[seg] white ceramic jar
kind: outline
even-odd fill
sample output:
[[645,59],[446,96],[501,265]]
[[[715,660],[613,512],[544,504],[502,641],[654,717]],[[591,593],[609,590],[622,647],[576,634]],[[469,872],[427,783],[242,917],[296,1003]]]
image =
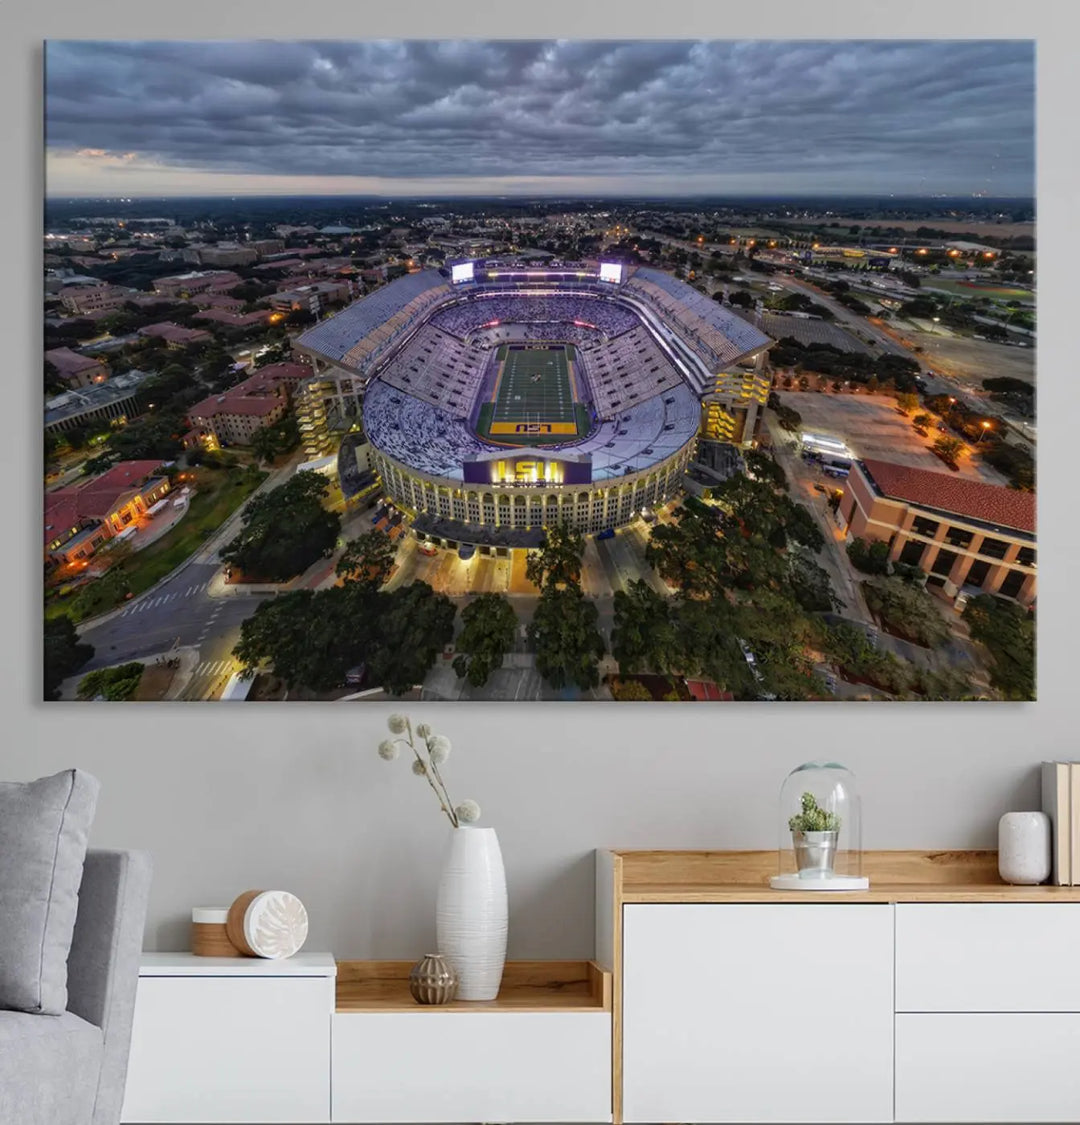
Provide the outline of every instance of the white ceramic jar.
[[999,874],[1004,882],[1017,885],[1037,885],[1049,878],[1051,871],[1051,821],[1045,813],[1037,811],[1018,811],[1004,814],[1000,819],[998,829],[998,858]]

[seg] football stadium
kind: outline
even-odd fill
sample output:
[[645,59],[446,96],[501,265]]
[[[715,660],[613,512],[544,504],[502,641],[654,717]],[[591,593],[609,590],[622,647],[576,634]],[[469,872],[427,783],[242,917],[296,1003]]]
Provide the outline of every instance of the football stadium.
[[303,333],[295,346],[311,360],[314,374],[297,398],[302,432],[309,457],[336,458],[345,494],[366,480],[355,464],[362,451],[388,499],[411,515],[415,533],[454,545],[469,543],[485,548],[530,547],[540,542],[545,527],[562,521],[590,534],[617,527],[679,494],[699,436],[744,445],[751,442],[770,384],[761,367],[771,339],[749,322],[684,282],[655,269],[603,263],[532,269],[514,263],[466,262],[410,274],[392,282]]

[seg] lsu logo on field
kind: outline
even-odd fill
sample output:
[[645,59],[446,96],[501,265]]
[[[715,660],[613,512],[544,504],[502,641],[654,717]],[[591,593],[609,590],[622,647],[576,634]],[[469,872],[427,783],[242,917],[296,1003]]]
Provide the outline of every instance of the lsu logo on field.
[[549,423],[519,423],[515,425],[513,432],[523,434],[548,434],[552,433],[552,425]]

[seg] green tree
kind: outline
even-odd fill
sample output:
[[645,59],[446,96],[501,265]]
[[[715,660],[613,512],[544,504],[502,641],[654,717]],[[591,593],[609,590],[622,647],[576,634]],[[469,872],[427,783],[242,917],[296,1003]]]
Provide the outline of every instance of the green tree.
[[44,697],[51,700],[59,698],[59,689],[61,682],[89,661],[94,656],[94,646],[80,641],[73,621],[67,614],[45,619],[44,630]]
[[670,599],[658,593],[642,579],[630,583],[626,590],[617,590],[614,595],[614,624],[612,634],[612,654],[618,662],[621,673],[650,672],[664,673],[678,669],[683,664]]
[[925,429],[929,427],[933,422],[933,417],[928,413],[923,412],[915,415],[912,421],[914,427]]
[[954,464],[965,447],[962,439],[949,435],[941,435],[933,442],[933,448],[947,463]]
[[612,696],[617,701],[652,701],[653,697],[651,692],[641,683],[635,680],[622,680],[613,682],[611,688]]
[[847,547],[847,554],[853,566],[864,573],[873,574],[888,574],[889,554],[889,545],[887,541],[879,540],[869,541],[857,536]]
[[917,394],[906,392],[895,395],[899,409],[906,415],[911,414],[914,410],[918,409],[919,401]]
[[378,617],[368,661],[373,676],[389,695],[403,695],[422,682],[445,647],[452,640],[456,608],[446,595],[436,593],[427,583],[415,582],[390,592],[377,595],[376,605]]
[[95,670],[83,678],[78,687],[77,692],[79,699],[86,700],[93,699],[100,695],[109,701],[122,701],[132,699],[137,691],[145,666],[138,662],[130,662],[116,667]]
[[991,684],[1008,700],[1032,700],[1036,698],[1035,675],[1035,622],[1033,613],[1015,604],[985,593],[970,600],[963,611],[963,618],[968,625],[974,638],[986,646],[991,656],[990,671]]
[[539,549],[529,552],[526,562],[526,577],[539,588],[574,586],[578,585],[585,544],[583,535],[568,524],[564,523],[548,528],[543,543]]
[[782,467],[769,455],[759,450],[753,449],[746,451],[743,456],[748,474],[754,479],[767,481],[780,490],[786,492],[789,488],[787,477]]
[[557,689],[571,684],[584,691],[599,684],[598,663],[604,652],[604,640],[597,628],[598,613],[596,605],[587,600],[576,585],[559,588],[551,585],[544,589],[527,630],[529,639],[535,648],[537,669],[546,681]]
[[318,559],[330,555],[335,545],[340,527],[340,515],[325,509],[322,502],[329,489],[327,478],[309,471],[296,474],[285,484],[252,499],[244,510],[241,531],[221,552],[222,560],[238,568],[248,577],[274,582],[285,581],[299,574]]
[[926,647],[935,648],[944,644],[949,638],[949,630],[934,598],[919,587],[895,577],[863,581],[862,586],[868,608],[888,631]]
[[453,663],[454,671],[472,686],[480,686],[486,683],[492,673],[501,667],[505,656],[512,648],[517,628],[517,619],[508,599],[503,595],[485,592],[473,600],[462,611],[463,629],[456,642],[457,653]]
[[254,614],[242,622],[240,639],[233,651],[245,674],[253,674],[265,663],[292,687],[300,687],[316,692],[330,691],[344,681],[346,671],[362,659],[370,632],[369,603],[342,587],[323,591],[297,590],[260,603]]
[[388,579],[396,554],[396,546],[384,530],[372,529],[348,541],[345,548],[336,565],[335,571],[338,576],[362,584],[376,591]]

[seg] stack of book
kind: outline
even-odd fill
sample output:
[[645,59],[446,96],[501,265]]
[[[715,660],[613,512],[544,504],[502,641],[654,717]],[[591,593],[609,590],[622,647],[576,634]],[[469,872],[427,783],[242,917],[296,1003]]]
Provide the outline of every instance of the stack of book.
[[1052,869],[1050,881],[1055,885],[1068,886],[1080,886],[1080,762],[1044,762],[1042,766],[1042,806],[1052,823]]

